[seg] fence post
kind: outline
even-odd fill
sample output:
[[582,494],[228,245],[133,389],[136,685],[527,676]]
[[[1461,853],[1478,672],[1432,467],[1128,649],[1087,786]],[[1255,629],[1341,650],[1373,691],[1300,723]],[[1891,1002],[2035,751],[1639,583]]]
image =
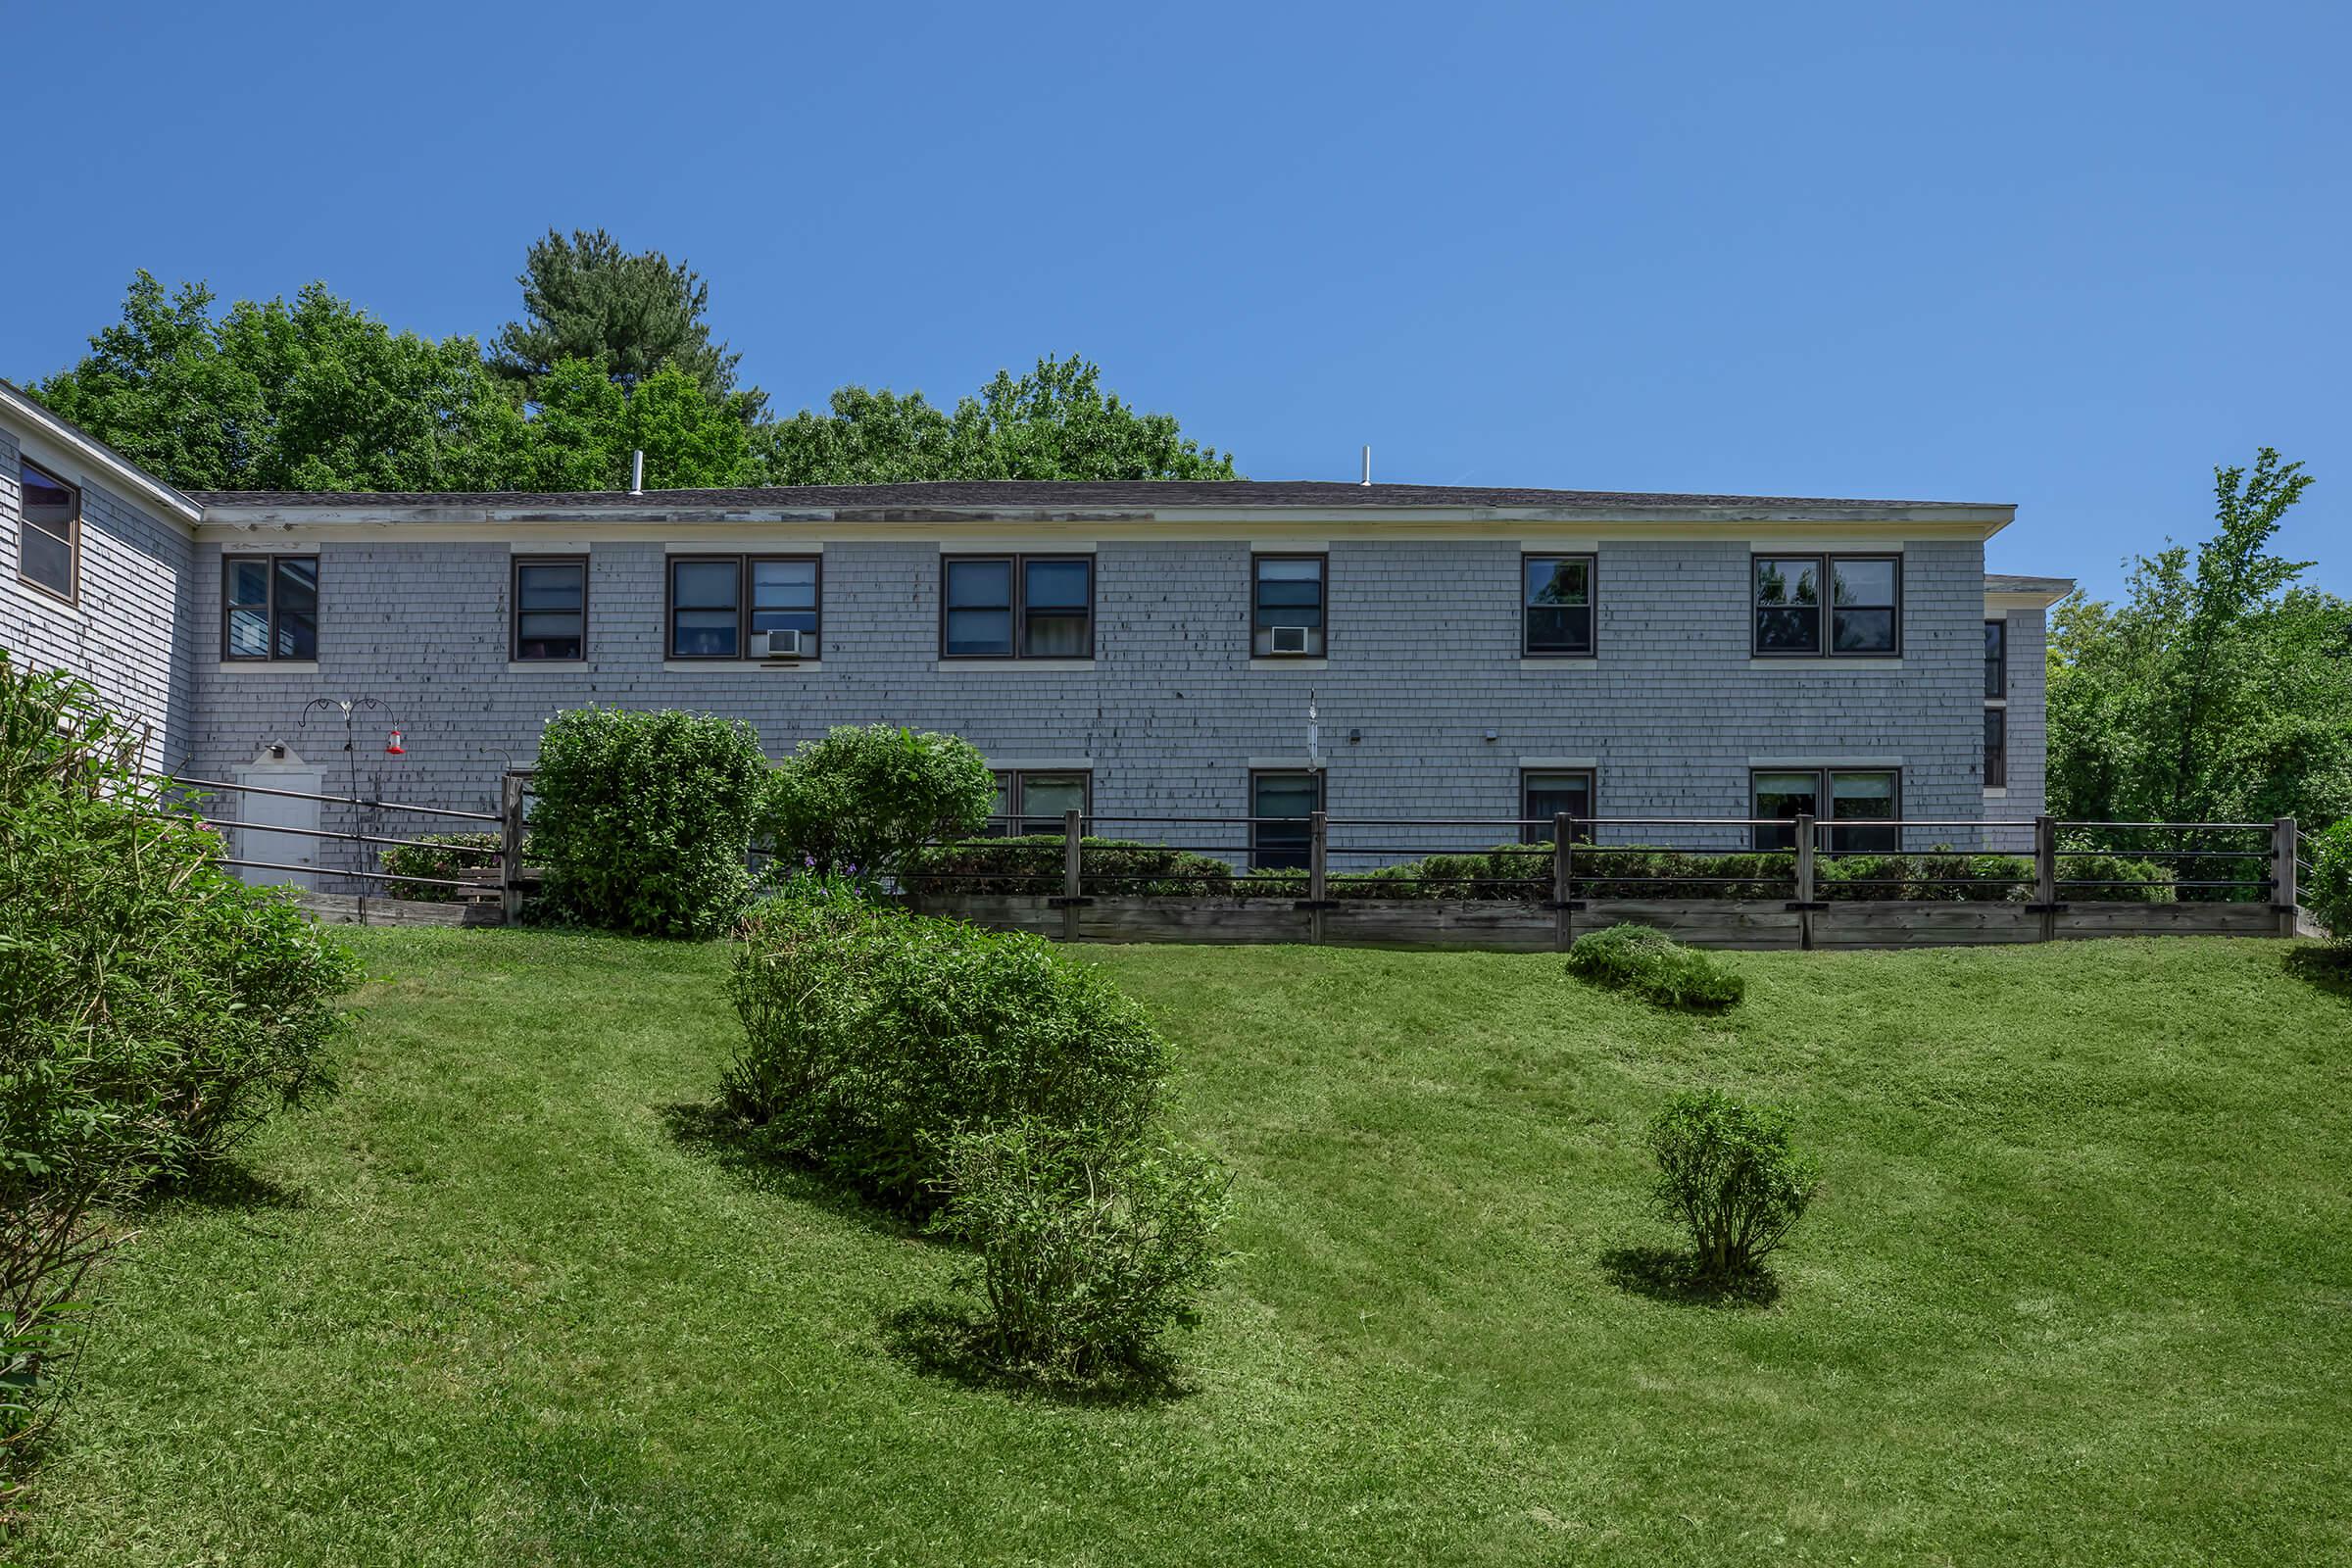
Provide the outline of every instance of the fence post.
[[1566,950],[1572,942],[1572,917],[1573,856],[1571,819],[1566,812],[1556,812],[1553,819],[1552,901],[1555,912],[1555,950]]
[[1327,898],[1328,818],[1326,810],[1318,808],[1310,813],[1308,903],[1310,906],[1310,941],[1318,946],[1324,941],[1325,906]]
[[2058,907],[2057,842],[2054,819],[2045,813],[2034,817],[2035,906],[2040,916],[2040,941],[2055,939]]
[[1074,942],[1078,939],[1083,883],[1082,814],[1078,808],[1065,810],[1063,821],[1062,931],[1064,940]]
[[1795,820],[1795,852],[1794,892],[1799,921],[1800,950],[1809,951],[1814,947],[1814,905],[1816,901],[1816,817],[1810,813],[1800,813]]
[[511,925],[519,922],[522,899],[521,887],[524,777],[510,771],[501,777],[501,857],[502,910],[504,922]]
[[2279,936],[2289,938],[2296,936],[2299,893],[2296,852],[2298,835],[2296,817],[2285,816],[2275,819],[2273,830],[2273,909],[2277,916]]

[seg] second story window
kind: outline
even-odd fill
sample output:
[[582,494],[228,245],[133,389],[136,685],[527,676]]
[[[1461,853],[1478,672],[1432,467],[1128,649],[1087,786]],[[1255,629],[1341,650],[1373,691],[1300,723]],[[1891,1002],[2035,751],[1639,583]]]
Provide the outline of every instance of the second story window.
[[810,662],[820,657],[820,559],[815,557],[672,557],[668,559],[668,659],[678,660],[798,659]]
[[318,562],[316,556],[275,556],[229,554],[223,556],[222,659],[229,661],[314,661],[318,658]]
[[1091,557],[1006,556],[943,557],[941,657],[948,659],[1088,659],[1093,657],[1093,561]]
[[72,602],[77,598],[79,545],[80,490],[28,461],[20,460],[19,491],[21,523],[18,554],[18,575],[26,583]]
[[1523,603],[1523,657],[1590,657],[1594,653],[1593,558],[1590,556],[1522,556]]
[[1984,696],[1988,699],[2006,698],[2006,621],[2001,619],[1987,619],[1984,623]]
[[1326,650],[1325,614],[1327,559],[1320,555],[1302,556],[1260,555],[1252,557],[1252,656],[1260,658],[1322,656]]
[[2005,707],[1987,706],[1984,710],[1984,786],[1989,788],[2006,788],[2006,710]]
[[516,557],[514,562],[512,645],[511,658],[517,662],[575,662],[584,661],[588,563],[585,557]]
[[1757,656],[1894,656],[1899,654],[1900,557],[1892,556],[1759,556],[1752,557],[1752,653]]

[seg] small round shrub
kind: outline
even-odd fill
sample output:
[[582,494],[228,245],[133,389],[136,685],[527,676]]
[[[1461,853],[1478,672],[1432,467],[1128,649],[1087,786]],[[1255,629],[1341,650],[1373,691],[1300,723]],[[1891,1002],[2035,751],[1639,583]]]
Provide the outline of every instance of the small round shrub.
[[749,847],[768,767],[752,725],[709,714],[591,707],[559,712],[546,725],[533,778],[532,843],[547,872],[544,898],[557,917],[634,934],[693,938],[722,934],[741,914],[750,897]]
[[764,902],[752,915],[729,986],[747,1040],[722,1079],[728,1109],[754,1124],[771,1151],[807,1160],[899,1211],[919,1215],[935,1204],[943,1151],[954,1136],[1026,1117],[1050,1128],[1090,1127],[1111,1143],[1142,1136],[1158,1102],[1167,1049],[1140,1007],[1095,967],[1066,958],[1043,938],[915,915],[858,900],[788,895]]
[[1631,991],[1659,1005],[1696,1010],[1725,1008],[1738,1004],[1744,996],[1744,981],[1740,972],[1712,955],[1678,944],[1654,928],[1632,923],[1623,923],[1581,936],[1571,945],[1566,962],[1570,972],[1597,984]]
[[760,841],[782,862],[879,877],[895,873],[924,845],[967,839],[985,829],[995,797],[995,778],[977,749],[956,736],[876,724],[837,727],[821,740],[805,744],[775,767],[766,785],[759,828]]
[[1089,1128],[1062,1128],[1026,1118],[956,1136],[946,1147],[938,1185],[947,1200],[930,1230],[973,1247],[978,1262],[956,1283],[985,1300],[988,1356],[1004,1370],[1048,1380],[1095,1378],[1112,1370],[1150,1369],[1158,1359],[1158,1341],[1167,1330],[1195,1322],[1198,1300],[1221,1259],[1220,1236],[1228,1214],[1230,1177],[1215,1160],[1197,1151],[1144,1146]]
[[1701,1280],[1722,1284],[1752,1277],[1806,1209],[1819,1184],[1815,1164],[1793,1149],[1787,1114],[1775,1106],[1749,1104],[1715,1090],[1675,1095],[1648,1125],[1645,1141],[1659,1168],[1652,1195],[1661,1216],[1682,1224],[1692,1241],[1694,1273]]

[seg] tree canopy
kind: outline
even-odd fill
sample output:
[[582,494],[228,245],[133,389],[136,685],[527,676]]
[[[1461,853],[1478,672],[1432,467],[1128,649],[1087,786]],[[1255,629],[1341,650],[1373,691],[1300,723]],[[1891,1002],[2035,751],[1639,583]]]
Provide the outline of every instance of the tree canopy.
[[2049,800],[2053,815],[2083,820],[2245,821],[2290,815],[2315,828],[2352,814],[2352,604],[2299,583],[2310,564],[2285,560],[2269,549],[2285,514],[2313,481],[2267,447],[2251,466],[2215,469],[2217,532],[2194,551],[2177,544],[2135,561],[2126,602],[2116,606],[2076,594],[2055,610],[2049,655]]

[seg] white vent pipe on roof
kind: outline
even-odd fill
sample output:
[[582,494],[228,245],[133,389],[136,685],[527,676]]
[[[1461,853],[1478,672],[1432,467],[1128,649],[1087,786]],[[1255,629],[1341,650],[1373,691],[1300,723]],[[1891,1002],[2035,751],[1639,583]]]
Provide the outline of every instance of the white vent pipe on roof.
[[1360,483],[1366,487],[1372,484],[1371,451],[1370,445],[1365,445],[1362,449],[1362,475]]
[[631,488],[628,494],[635,495],[643,495],[644,455],[642,448],[633,452]]

